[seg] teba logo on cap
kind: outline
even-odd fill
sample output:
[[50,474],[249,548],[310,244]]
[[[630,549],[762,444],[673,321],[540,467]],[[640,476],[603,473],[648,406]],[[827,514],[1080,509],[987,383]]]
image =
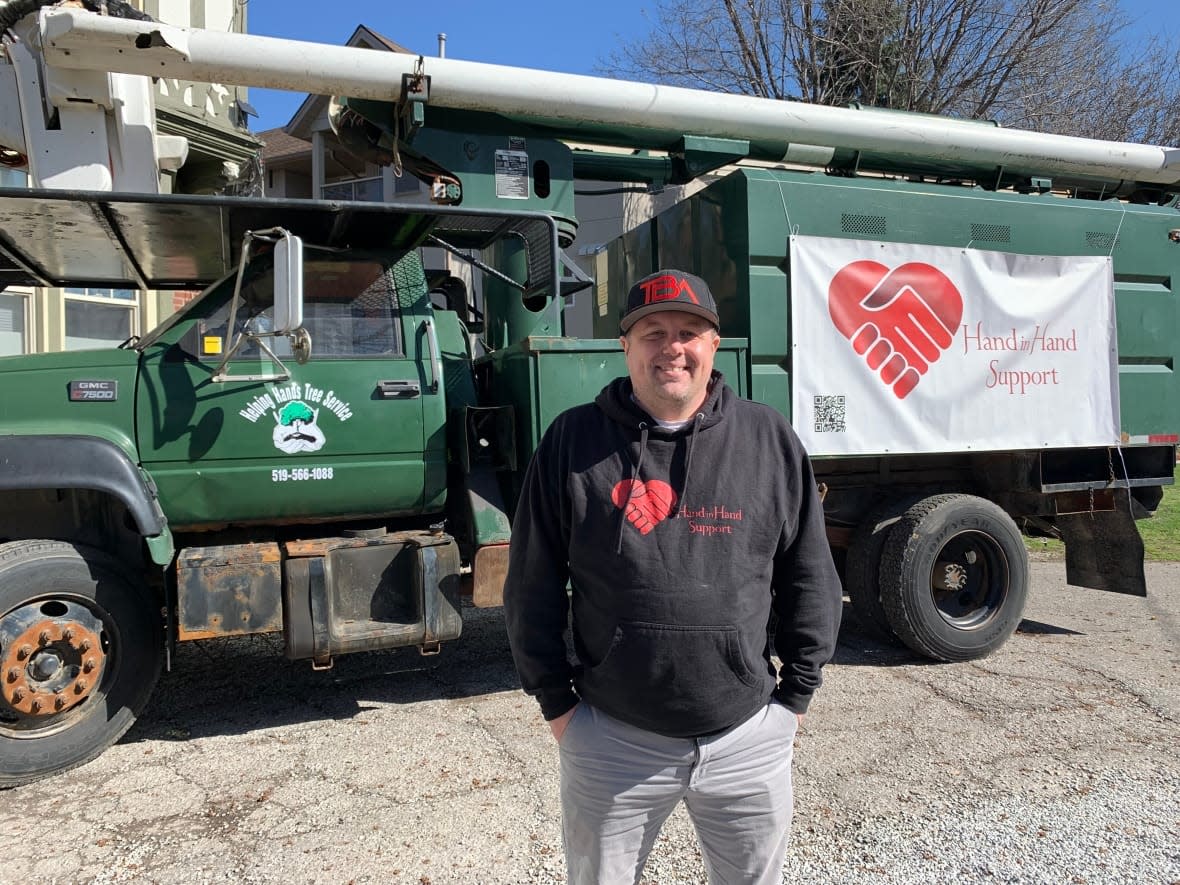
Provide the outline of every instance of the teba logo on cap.
[[688,279],[670,274],[664,274],[641,282],[640,287],[644,295],[644,304],[650,304],[667,301],[679,300],[682,295],[687,295],[693,304],[701,304]]

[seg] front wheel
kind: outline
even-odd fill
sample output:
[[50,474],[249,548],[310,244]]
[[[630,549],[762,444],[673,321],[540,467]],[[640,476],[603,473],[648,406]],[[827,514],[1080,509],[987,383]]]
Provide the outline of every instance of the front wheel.
[[928,497],[910,507],[890,532],[881,558],[881,603],[893,632],[910,648],[933,659],[952,662],[982,658],[1000,647],[1015,630],[1021,619],[1028,591],[1029,572],[1027,555],[1020,532],[1011,518],[994,503],[971,495],[947,494]]
[[158,611],[138,586],[126,578],[116,561],[99,552],[57,541],[35,540],[0,544],[0,787],[18,786],[78,766],[96,757],[126,732],[149,698],[162,666],[163,631]]

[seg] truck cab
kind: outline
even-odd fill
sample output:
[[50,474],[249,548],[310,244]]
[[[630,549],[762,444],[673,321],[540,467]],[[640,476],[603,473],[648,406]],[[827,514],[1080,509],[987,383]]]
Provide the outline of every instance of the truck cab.
[[506,238],[523,257],[517,277],[499,280],[515,299],[545,303],[556,289],[557,239],[554,220],[538,213],[474,213],[434,207],[11,191],[0,195],[6,281],[58,286],[77,279],[76,256],[105,255],[109,260],[85,262],[87,284],[204,290],[157,329],[114,349],[0,359],[1,488],[8,506],[0,514],[0,658],[9,677],[0,688],[0,786],[22,783],[91,759],[127,730],[150,693],[168,649],[178,641],[257,633],[281,634],[286,656],[329,668],[336,654],[409,645],[431,654],[461,633],[464,588],[481,604],[497,604],[506,561],[509,521],[498,472],[514,462],[512,408],[477,390],[469,306],[464,296],[433,297],[421,253],[427,245],[478,258]]

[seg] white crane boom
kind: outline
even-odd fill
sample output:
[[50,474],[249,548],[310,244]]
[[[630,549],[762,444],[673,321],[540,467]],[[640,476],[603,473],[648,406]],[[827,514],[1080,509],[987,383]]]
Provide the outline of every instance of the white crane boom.
[[[492,112],[524,123],[555,128],[574,140],[623,143],[636,147],[663,145],[683,134],[751,141],[752,155],[765,159],[791,159],[794,152],[815,156],[814,147],[877,151],[940,162],[996,167],[1016,174],[1059,175],[1170,186],[1180,183],[1180,149],[1054,135],[986,126],[947,118],[863,111],[439,58],[423,59],[424,72],[431,77],[431,106]],[[41,11],[43,51],[48,62],[58,67],[162,76],[382,100],[396,100],[403,76],[419,70],[419,56],[248,35],[178,28],[157,23],[105,17],[75,9],[56,8]]]

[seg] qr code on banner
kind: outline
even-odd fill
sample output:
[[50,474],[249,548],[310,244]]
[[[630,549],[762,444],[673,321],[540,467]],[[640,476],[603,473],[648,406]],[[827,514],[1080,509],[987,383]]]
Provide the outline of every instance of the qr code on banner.
[[846,431],[845,419],[846,415],[846,399],[844,395],[816,395],[814,399],[814,430],[818,433],[842,433]]

